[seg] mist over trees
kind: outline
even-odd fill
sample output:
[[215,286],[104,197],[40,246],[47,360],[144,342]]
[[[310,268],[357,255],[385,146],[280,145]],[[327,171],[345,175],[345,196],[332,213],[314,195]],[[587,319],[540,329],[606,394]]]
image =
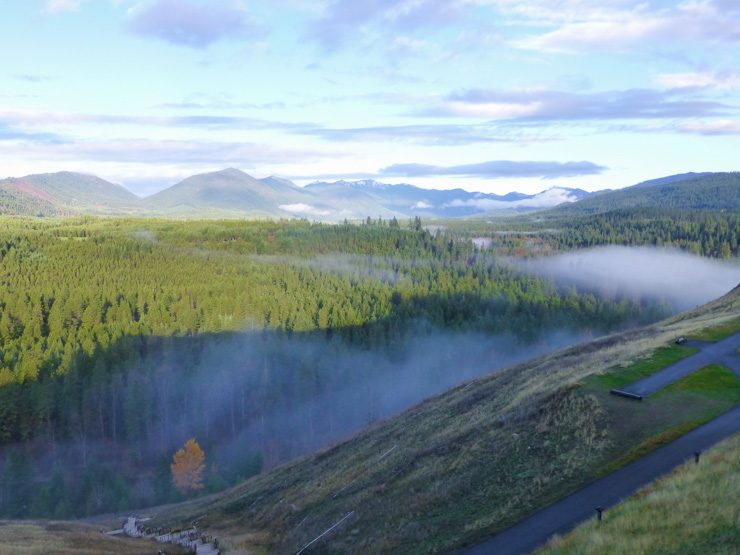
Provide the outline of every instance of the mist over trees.
[[208,455],[203,474],[203,492],[216,491],[267,468],[328,444],[463,380],[573,341],[664,317],[673,309],[662,301],[637,295],[603,296],[517,271],[451,233],[426,231],[418,219],[408,226],[372,220],[362,225],[329,226],[299,222],[181,222],[78,219],[64,221],[0,220],[0,515],[66,518],[181,499],[172,479],[172,456],[190,438],[195,438]]

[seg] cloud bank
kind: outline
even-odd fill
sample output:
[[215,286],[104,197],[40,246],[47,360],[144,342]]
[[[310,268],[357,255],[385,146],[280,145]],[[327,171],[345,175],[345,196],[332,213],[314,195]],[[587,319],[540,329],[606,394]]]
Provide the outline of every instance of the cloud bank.
[[560,282],[571,283],[577,286],[596,290],[603,294],[625,293],[630,295],[669,299],[677,309],[682,310],[706,303],[725,294],[740,283],[740,265],[736,262],[720,262],[674,250],[646,247],[607,246],[529,261],[524,263],[516,263],[525,271],[552,278]]
[[445,176],[481,177],[490,179],[520,177],[537,177],[545,179],[550,179],[598,174],[607,168],[587,161],[572,162],[532,161],[513,161],[499,160],[472,164],[449,166],[440,166],[411,163],[395,164],[379,170],[380,175],[410,177]]

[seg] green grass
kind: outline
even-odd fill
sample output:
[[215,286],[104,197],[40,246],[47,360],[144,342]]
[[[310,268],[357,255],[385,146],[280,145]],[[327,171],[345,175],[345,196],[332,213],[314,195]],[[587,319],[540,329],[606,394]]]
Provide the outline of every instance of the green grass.
[[622,387],[646,377],[672,364],[697,352],[698,349],[682,345],[674,345],[657,349],[652,355],[647,358],[638,361],[625,368],[612,368],[605,373],[593,376],[593,380],[603,387],[609,389]]
[[690,335],[691,340],[692,339],[703,341],[714,342],[724,339],[740,331],[740,316],[721,325],[709,327]]
[[732,405],[740,403],[740,380],[734,373],[722,366],[714,364],[705,367],[671,384],[655,395],[656,398],[683,393],[699,393],[703,395]]
[[[714,419],[740,402],[740,380],[730,371],[720,365],[709,365],[675,382],[654,395],[639,402],[620,398],[614,398],[622,408],[630,407],[623,402],[633,403],[632,410],[641,417],[633,422],[651,431],[653,422],[666,420],[666,411],[680,410],[684,418],[658,431],[654,429],[623,454],[618,456],[600,469],[599,475],[606,475],[623,466],[640,458],[655,449],[672,441],[694,429]],[[621,428],[623,436],[640,437],[642,431],[629,425],[619,426],[615,420],[612,428],[616,430]],[[623,415],[613,414],[615,419],[623,420]]]
[[667,554],[679,553],[723,555],[737,554],[740,544],[740,521],[737,510],[737,501],[740,497],[740,433],[702,455],[700,464],[686,463],[668,476],[641,490],[624,502],[606,511],[601,526],[592,519],[564,537],[554,539],[544,548],[538,551],[537,555],[559,555],[634,554],[638,553]]

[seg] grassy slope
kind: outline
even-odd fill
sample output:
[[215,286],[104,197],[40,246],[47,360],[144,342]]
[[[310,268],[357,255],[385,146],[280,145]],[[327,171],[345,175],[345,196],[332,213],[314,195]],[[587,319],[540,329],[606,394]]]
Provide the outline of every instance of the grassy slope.
[[[157,551],[157,546],[153,543],[136,540],[106,536],[100,532],[100,528],[89,525],[64,522],[34,521],[14,522],[0,521],[0,555],[47,555],[52,553],[56,555],[99,555],[149,555]],[[167,546],[167,553],[177,554],[186,552],[173,546]]]
[[589,555],[607,552],[615,554],[658,553],[727,554],[736,553],[740,544],[740,514],[737,510],[737,501],[740,497],[740,433],[727,440],[703,455],[699,465],[687,463],[668,476],[640,491],[628,500],[606,512],[601,527],[592,521],[583,525],[567,536],[554,540],[545,548],[539,551],[538,555]]
[[670,345],[675,337],[732,321],[740,310],[740,288],[722,299],[650,327],[604,338],[542,358],[475,381],[427,401],[335,447],[253,479],[222,494],[182,504],[159,514],[160,523],[179,524],[196,518],[235,550],[253,553],[296,551],[351,511],[355,512],[343,525],[312,548],[313,552],[360,551],[414,553],[454,549],[496,532],[608,470],[615,460],[644,452],[730,408],[736,401],[704,391],[701,383],[673,390],[639,404],[607,394],[609,379],[590,376],[599,373],[635,373],[634,362]]

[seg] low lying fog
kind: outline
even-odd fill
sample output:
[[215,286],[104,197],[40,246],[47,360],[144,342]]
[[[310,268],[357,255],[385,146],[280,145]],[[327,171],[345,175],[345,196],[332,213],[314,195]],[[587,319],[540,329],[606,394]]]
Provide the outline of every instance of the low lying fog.
[[128,371],[125,398],[129,389],[144,386],[151,396],[151,404],[163,411],[149,439],[148,449],[152,454],[173,449],[193,435],[214,447],[221,465],[228,465],[231,450],[237,458],[244,445],[263,453],[266,468],[327,445],[464,381],[589,338],[586,332],[552,332],[529,344],[524,344],[514,336],[430,331],[408,335],[389,348],[370,349],[348,346],[343,341],[326,339],[318,335],[232,334],[207,341],[198,348],[197,363],[193,365],[192,352],[182,346],[165,349],[151,357],[159,360],[154,369],[147,363]]
[[588,288],[607,294],[618,292],[636,296],[662,298],[669,300],[676,310],[685,310],[717,298],[728,292],[740,283],[740,262],[736,260],[727,262],[710,259],[675,250],[650,247],[607,246],[525,261],[514,259],[508,262],[524,271],[553,279],[562,284],[573,284],[580,288]]

